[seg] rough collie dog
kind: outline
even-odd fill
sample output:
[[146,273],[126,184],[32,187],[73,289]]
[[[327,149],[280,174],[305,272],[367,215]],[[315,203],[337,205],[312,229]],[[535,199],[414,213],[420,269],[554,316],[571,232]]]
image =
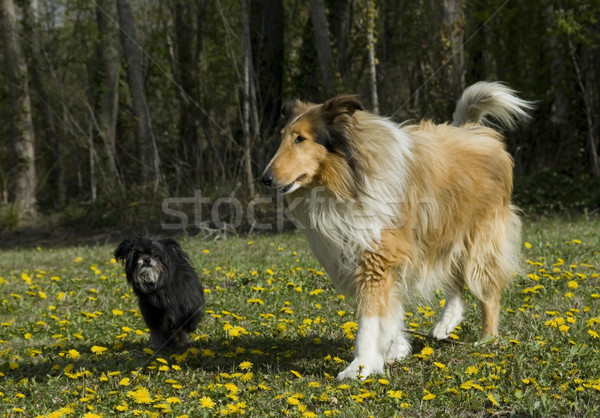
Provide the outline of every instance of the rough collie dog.
[[443,311],[431,334],[437,339],[446,339],[464,317],[463,288],[467,287],[480,302],[482,317],[482,337],[497,335],[501,292],[518,268],[520,221],[511,202],[513,160],[506,150],[500,132],[482,125],[490,115],[500,124],[510,128],[526,117],[531,104],[517,97],[514,91],[500,83],[479,82],[466,89],[457,104],[452,125],[425,121],[415,125],[401,125],[366,111],[355,96],[338,96],[322,104],[294,101],[284,106],[283,113],[287,121],[283,129],[280,147],[264,171],[262,181],[285,195],[288,207],[306,236],[314,253],[338,289],[356,299],[359,321],[353,360],[337,379],[363,377],[383,371],[384,365],[406,357],[412,350],[403,330],[404,304],[419,295],[427,296],[439,288],[445,291],[446,302]]

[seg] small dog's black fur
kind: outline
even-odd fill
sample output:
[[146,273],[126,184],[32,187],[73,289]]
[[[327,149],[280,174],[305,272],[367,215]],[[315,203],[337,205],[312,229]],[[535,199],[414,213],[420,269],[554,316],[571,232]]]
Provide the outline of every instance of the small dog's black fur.
[[195,330],[203,315],[204,307],[204,290],[193,267],[190,265],[189,258],[174,239],[153,240],[142,237],[123,241],[114,252],[115,259],[124,262],[127,279],[137,296],[141,313],[151,332],[150,344],[155,347],[183,345],[189,341],[189,334]]

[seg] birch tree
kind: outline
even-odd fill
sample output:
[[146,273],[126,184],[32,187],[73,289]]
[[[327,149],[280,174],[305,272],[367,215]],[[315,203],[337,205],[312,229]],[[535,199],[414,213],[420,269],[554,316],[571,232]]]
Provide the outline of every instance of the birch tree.
[[375,5],[373,0],[367,0],[366,6],[367,8],[367,45],[369,61],[369,71],[371,100],[372,110],[375,114],[379,114],[379,103],[377,89],[376,60],[375,55],[375,39],[374,35],[375,27],[375,18],[376,14]]
[[242,123],[244,138],[244,166],[246,181],[248,189],[249,198],[253,199],[255,195],[255,188],[253,171],[252,166],[251,146],[250,135],[251,114],[252,78],[252,59],[250,35],[249,20],[247,5],[246,0],[240,0],[242,12],[243,40],[244,48],[243,83],[243,90]]
[[332,74],[333,64],[333,55],[326,14],[323,0],[310,0],[310,10],[311,20],[314,32],[320,71],[322,87],[327,96],[334,94],[334,79]]
[[117,167],[116,136],[116,131],[119,107],[119,76],[121,65],[119,52],[117,46],[118,39],[116,26],[113,19],[117,16],[115,0],[97,0],[96,5],[97,22],[99,34],[98,51],[98,58],[102,84],[101,89],[101,96],[99,113],[100,131],[106,150],[107,161],[110,173],[115,179],[117,185],[121,183],[120,174]]
[[132,10],[128,0],[118,0],[118,14],[122,32],[121,40],[127,66],[128,82],[130,87],[133,104],[133,111],[137,121],[136,135],[140,147],[142,164],[143,180],[149,183],[153,183],[155,189],[162,183],[161,178],[160,160],[151,124],[151,119],[147,103],[142,68],[142,60],[140,47],[137,41],[135,22]]
[[31,112],[31,105],[29,89],[28,71],[20,40],[16,16],[15,6],[13,0],[1,0],[0,18],[3,32],[5,51],[5,59],[10,87],[10,98],[12,114],[11,127],[11,132],[17,159],[16,163],[15,202],[18,206],[20,219],[28,219],[37,217],[35,154],[35,135]]

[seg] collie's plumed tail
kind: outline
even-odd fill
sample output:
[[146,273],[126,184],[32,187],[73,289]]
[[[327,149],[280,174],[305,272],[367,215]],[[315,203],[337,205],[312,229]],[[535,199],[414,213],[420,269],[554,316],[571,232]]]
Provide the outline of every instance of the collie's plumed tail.
[[512,129],[516,127],[517,122],[530,118],[528,112],[534,108],[532,103],[519,98],[514,90],[499,82],[477,82],[466,89],[457,103],[456,109],[453,115],[453,124],[456,126],[461,126],[467,123],[489,124],[488,116],[491,116],[504,127]]

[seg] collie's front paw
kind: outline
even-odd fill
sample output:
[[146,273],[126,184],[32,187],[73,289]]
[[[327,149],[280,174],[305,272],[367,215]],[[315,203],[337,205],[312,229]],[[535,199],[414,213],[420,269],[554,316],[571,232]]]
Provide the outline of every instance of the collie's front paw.
[[430,334],[434,339],[439,340],[446,340],[456,327],[456,323],[452,322],[443,321],[443,320],[436,323]]
[[387,364],[392,364],[405,358],[411,353],[411,346],[409,341],[402,337],[397,339],[393,341],[388,351],[385,356],[385,360]]
[[357,358],[352,361],[348,367],[337,375],[337,380],[341,381],[347,378],[352,379],[358,379],[363,380],[369,375],[383,372],[383,359],[376,359],[365,360]]

